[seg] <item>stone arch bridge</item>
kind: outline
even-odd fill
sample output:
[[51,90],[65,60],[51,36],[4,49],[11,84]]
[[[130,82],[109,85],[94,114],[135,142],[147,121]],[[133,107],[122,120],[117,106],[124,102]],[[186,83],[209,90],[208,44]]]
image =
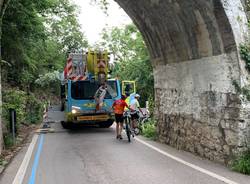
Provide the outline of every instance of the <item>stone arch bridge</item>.
[[[247,24],[248,20],[246,4],[246,0],[115,0],[127,13],[138,27],[142,34],[149,50],[154,71],[155,85],[154,83],[156,104],[155,112],[158,122],[158,129],[160,141],[169,144],[178,148],[192,152],[204,157],[221,162],[227,162],[234,154],[250,148],[250,120],[249,105],[241,99],[241,95],[237,93],[233,83],[237,82],[241,86],[247,85],[247,72],[239,54],[239,45],[246,42],[249,36]],[[0,0],[0,13],[3,14],[5,6],[3,6],[5,1]]]
[[115,0],[129,15],[140,30],[149,49],[154,70],[156,107],[155,112],[158,122],[158,129],[160,141],[169,144],[178,148],[192,152],[204,157],[221,162],[227,162],[233,155],[250,147],[250,113],[247,105],[236,92],[233,82],[235,81],[242,86],[246,85],[247,77],[247,71],[245,70],[244,63],[240,58],[239,51],[239,45],[246,42],[248,36],[247,19],[247,9],[245,5],[245,0]]

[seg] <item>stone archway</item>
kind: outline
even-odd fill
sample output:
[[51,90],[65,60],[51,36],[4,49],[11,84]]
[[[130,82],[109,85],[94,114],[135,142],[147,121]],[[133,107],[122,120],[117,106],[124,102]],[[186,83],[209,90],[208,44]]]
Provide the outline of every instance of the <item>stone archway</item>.
[[223,162],[227,162],[234,153],[245,149],[250,146],[250,124],[247,110],[236,92],[232,81],[236,81],[243,85],[246,80],[246,72],[244,68],[244,62],[240,60],[238,49],[239,45],[244,42],[248,34],[247,25],[247,19],[243,4],[241,0],[138,0],[116,0],[119,5],[123,8],[132,19],[141,32],[149,49],[154,70],[156,105],[155,113],[158,120],[158,129],[160,141],[174,146],[178,148],[190,151],[212,160]]

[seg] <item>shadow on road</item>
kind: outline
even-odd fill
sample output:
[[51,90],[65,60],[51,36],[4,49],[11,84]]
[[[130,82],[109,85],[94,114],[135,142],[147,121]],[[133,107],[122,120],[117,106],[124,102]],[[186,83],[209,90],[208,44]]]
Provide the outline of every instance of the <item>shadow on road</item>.
[[97,126],[89,126],[75,125],[75,126],[68,130],[65,130],[70,134],[84,134],[82,133],[86,134],[101,133],[106,133],[111,134],[109,133],[114,133],[114,129],[112,127],[108,128],[100,128]]

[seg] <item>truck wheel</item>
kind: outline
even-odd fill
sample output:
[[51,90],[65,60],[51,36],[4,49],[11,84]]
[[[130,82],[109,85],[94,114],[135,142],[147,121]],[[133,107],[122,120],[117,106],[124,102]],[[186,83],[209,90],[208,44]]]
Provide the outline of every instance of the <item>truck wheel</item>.
[[65,109],[65,108],[64,104],[61,104],[61,111],[64,111]]
[[112,126],[113,122],[114,121],[110,119],[105,122],[101,122],[99,125],[100,128],[110,128],[108,127]]
[[71,127],[70,123],[64,122],[66,121],[61,121],[61,124],[64,129],[70,129]]

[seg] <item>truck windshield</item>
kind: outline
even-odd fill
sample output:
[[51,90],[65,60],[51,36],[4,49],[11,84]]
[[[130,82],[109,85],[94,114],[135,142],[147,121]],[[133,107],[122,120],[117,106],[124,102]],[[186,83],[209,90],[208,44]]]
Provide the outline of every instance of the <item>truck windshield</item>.
[[[72,82],[71,87],[71,95],[73,99],[94,99],[94,96],[96,92],[99,87],[97,83],[96,82],[84,81],[75,81],[77,82]],[[108,81],[107,83],[108,87],[107,94],[106,92],[105,99],[112,99],[112,97],[114,98],[118,96],[118,90],[116,81]]]

